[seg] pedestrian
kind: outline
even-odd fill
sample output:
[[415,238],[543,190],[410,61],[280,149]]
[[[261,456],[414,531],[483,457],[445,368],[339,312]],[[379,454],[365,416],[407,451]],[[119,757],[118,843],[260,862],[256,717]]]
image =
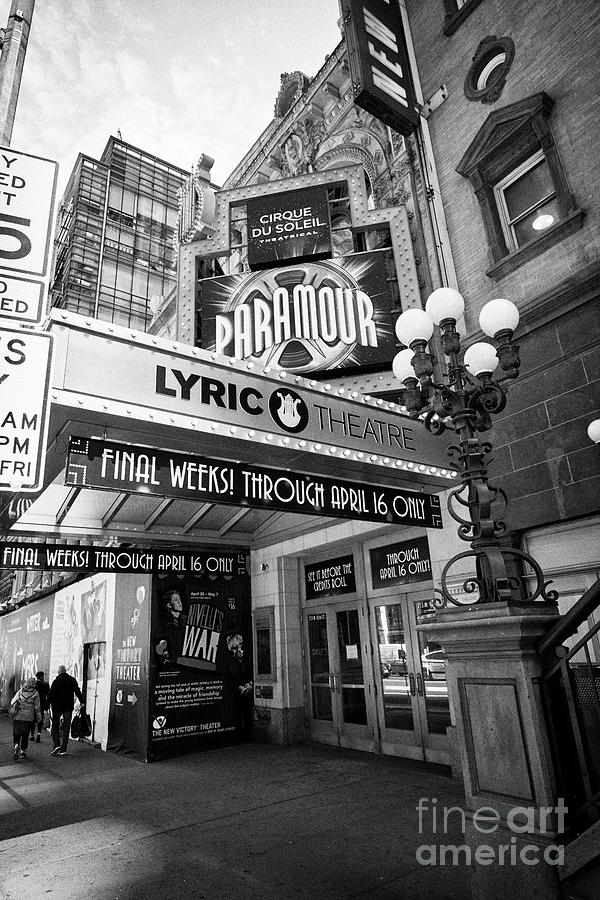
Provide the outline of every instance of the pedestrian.
[[35,676],[36,682],[36,686],[40,699],[41,715],[37,722],[37,734],[35,734],[35,722],[32,726],[30,735],[31,741],[40,742],[44,718],[45,713],[49,710],[49,695],[50,687],[49,683],[44,680],[44,671],[38,671]]
[[10,709],[10,713],[13,723],[14,759],[26,759],[29,740],[29,735],[32,725],[41,718],[40,698],[37,690],[35,677],[29,677],[12,699]]
[[58,674],[50,688],[49,696],[52,713],[52,722],[51,733],[54,745],[50,755],[66,755],[74,704],[75,696],[79,699],[81,706],[84,707],[84,699],[75,678],[68,674],[64,665],[59,665]]

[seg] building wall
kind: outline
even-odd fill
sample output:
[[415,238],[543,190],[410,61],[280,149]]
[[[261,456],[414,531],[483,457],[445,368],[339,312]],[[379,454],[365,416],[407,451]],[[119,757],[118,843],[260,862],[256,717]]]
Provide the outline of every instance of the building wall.
[[[423,95],[428,99],[443,82],[448,88],[448,98],[428,118],[442,195],[460,287],[470,303],[466,315],[467,326],[477,329],[477,313],[484,303],[495,296],[506,296],[518,304],[556,286],[560,281],[600,258],[600,173],[596,165],[600,96],[597,89],[597,73],[600,66],[600,6],[593,0],[530,0],[525,13],[523,4],[484,0],[451,37],[443,34],[444,4],[438,0],[408,0],[407,5]],[[469,181],[456,172],[456,167],[489,113],[541,91],[547,92],[556,102],[551,118],[552,129],[572,194],[586,213],[583,229],[497,283],[485,275],[489,262],[478,203]],[[479,42],[488,35],[508,36],[515,42],[515,56],[500,98],[492,105],[466,99],[462,86]]]
[[[600,414],[600,319],[598,315],[600,260],[600,174],[595,164],[600,104],[596,81],[600,60],[600,8],[594,0],[551,1],[534,0],[526,5],[489,0],[479,4],[450,37],[443,34],[445,5],[437,0],[408,0],[407,8],[424,97],[429,98],[442,83],[447,85],[448,97],[428,118],[459,287],[467,303],[465,318],[470,340],[482,337],[478,327],[478,311],[490,299],[500,296],[514,300],[522,314],[516,338],[521,346],[521,377],[511,386],[505,411],[496,419],[491,438],[494,447],[491,474],[509,494],[508,524],[518,531],[599,512],[600,483],[597,452],[586,435],[587,425]],[[581,228],[500,278],[486,274],[491,262],[480,206],[470,181],[455,170],[489,114],[544,90],[555,102],[549,121],[574,205],[585,212]],[[512,38],[515,46],[514,59],[500,97],[490,104],[465,98],[464,80],[480,42],[489,35]]]

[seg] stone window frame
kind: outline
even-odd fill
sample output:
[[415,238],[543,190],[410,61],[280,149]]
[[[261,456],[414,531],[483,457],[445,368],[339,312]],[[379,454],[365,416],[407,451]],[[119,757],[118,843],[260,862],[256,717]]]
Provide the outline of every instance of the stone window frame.
[[455,0],[444,0],[445,16],[444,20],[443,33],[447,36],[454,34],[463,23],[480,4],[483,0],[467,0],[461,5]]
[[[515,53],[515,45],[510,37],[498,37],[494,35],[488,35],[479,44],[472,60],[472,64],[467,73],[464,84],[464,92],[467,99],[471,101],[479,101],[483,103],[493,103],[497,101],[505,86],[508,73],[512,65]],[[480,87],[478,83],[487,66],[493,62],[496,62],[484,85]],[[501,55],[505,56],[501,62],[497,61]]]
[[[488,244],[491,266],[485,273],[490,278],[498,280],[545,251],[582,226],[584,210],[578,209],[570,192],[549,122],[554,100],[543,91],[508,106],[491,112],[473,140],[456,168],[459,174],[470,180],[479,203]],[[495,191],[495,186],[541,150],[547,164],[555,191],[559,219],[556,223],[516,250],[509,249],[507,242]]]

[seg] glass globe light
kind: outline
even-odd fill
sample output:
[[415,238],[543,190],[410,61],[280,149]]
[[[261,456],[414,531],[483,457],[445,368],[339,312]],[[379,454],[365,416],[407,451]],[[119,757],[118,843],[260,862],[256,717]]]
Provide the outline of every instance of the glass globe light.
[[424,310],[417,308],[405,310],[396,321],[395,330],[399,341],[408,347],[416,340],[421,340],[427,342],[431,337],[433,333],[433,324],[430,317]]
[[409,349],[403,349],[395,356],[392,362],[392,370],[394,375],[398,381],[403,382],[410,378],[416,378],[416,374],[412,365],[413,351]]
[[462,315],[464,311],[464,300],[461,294],[457,290],[445,287],[436,290],[429,296],[425,307],[427,312],[435,324],[439,325],[442,320],[449,319],[458,320]]
[[464,364],[470,373],[477,376],[483,373],[493,373],[497,366],[499,361],[494,346],[487,342],[476,342],[465,350],[464,359]]
[[596,419],[590,423],[587,429],[587,433],[590,439],[595,443],[600,443],[600,419]]
[[479,319],[480,327],[486,335],[493,337],[499,332],[505,330],[515,331],[519,321],[519,312],[515,304],[506,299],[499,298],[490,301],[484,305],[480,312]]

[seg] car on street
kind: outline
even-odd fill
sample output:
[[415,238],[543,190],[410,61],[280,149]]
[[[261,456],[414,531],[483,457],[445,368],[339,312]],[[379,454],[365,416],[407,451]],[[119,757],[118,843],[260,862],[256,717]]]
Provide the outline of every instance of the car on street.
[[421,656],[421,663],[423,674],[426,679],[433,680],[437,678],[441,679],[445,679],[446,675],[445,670],[445,666],[444,649],[437,649],[424,651]]

